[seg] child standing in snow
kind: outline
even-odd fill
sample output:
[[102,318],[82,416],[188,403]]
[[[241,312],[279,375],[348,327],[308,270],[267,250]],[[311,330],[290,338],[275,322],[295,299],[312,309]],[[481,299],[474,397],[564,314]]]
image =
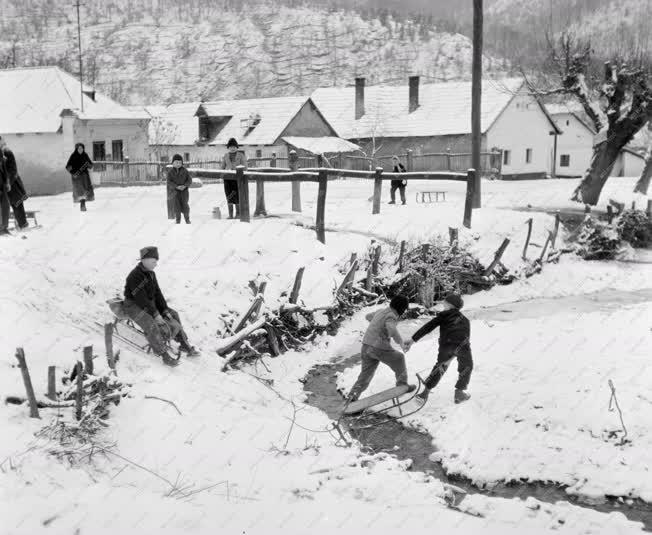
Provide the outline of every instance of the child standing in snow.
[[181,155],[175,154],[172,159],[172,169],[168,170],[167,176],[168,196],[174,199],[174,207],[176,220],[176,224],[180,224],[181,218],[182,213],[186,224],[190,224],[189,211],[189,193],[188,188],[192,185],[192,180],[187,170],[183,165],[183,159]]
[[361,353],[362,360],[360,373],[346,400],[352,402],[357,400],[362,392],[368,387],[380,362],[390,367],[395,374],[396,380],[396,386],[408,385],[412,392],[416,387],[407,383],[408,377],[404,353],[395,350],[391,345],[390,338],[404,349],[405,343],[397,329],[397,322],[407,309],[409,302],[406,296],[398,295],[390,301],[390,306],[373,313],[367,314],[366,319],[370,322],[363,339]]
[[458,362],[458,380],[455,386],[454,403],[460,403],[469,399],[470,395],[465,391],[469,383],[473,365],[470,343],[470,321],[459,311],[463,306],[463,300],[459,294],[452,293],[447,296],[442,304],[438,305],[439,311],[435,317],[419,329],[406,344],[406,349],[432,331],[440,326],[439,346],[437,362],[425,382],[425,390],[416,396],[426,403],[431,389],[436,386],[447,369],[452,359],[457,358]]

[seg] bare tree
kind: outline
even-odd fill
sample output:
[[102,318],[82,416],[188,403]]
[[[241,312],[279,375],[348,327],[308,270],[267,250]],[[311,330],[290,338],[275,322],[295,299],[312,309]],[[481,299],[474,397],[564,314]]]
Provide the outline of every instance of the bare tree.
[[[576,40],[572,34],[563,33],[556,43],[548,36],[550,57],[557,69],[560,77],[561,86],[543,94],[565,94],[574,96],[582,106],[597,131],[590,165],[572,196],[572,200],[592,205],[597,204],[601,192],[622,149],[633,139],[635,135],[652,117],[652,86],[651,73],[643,68],[629,68],[626,64],[612,65],[610,61],[605,63],[602,83],[595,90],[591,89],[587,74],[591,59],[591,43]],[[596,100],[600,100],[600,105],[596,104]]]
[[161,161],[161,157],[165,151],[166,153],[165,147],[172,145],[177,135],[178,130],[178,126],[168,121],[161,117],[153,117],[150,123],[149,131],[150,133],[149,145],[153,148],[153,152],[157,161]]

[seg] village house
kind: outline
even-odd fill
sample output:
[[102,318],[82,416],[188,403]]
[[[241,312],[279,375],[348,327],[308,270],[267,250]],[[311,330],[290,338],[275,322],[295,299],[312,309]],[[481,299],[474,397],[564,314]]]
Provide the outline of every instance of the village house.
[[359,147],[338,138],[336,132],[324,117],[309,97],[300,96],[172,104],[168,106],[148,106],[143,109],[152,117],[149,129],[150,157],[153,161],[170,161],[175,152],[181,154],[186,161],[197,162],[219,161],[226,152],[226,144],[231,137],[236,139],[247,158],[271,158],[274,154],[278,159],[286,160],[289,150],[295,149],[301,155],[351,152]]
[[73,152],[75,143],[84,143],[87,152],[93,161],[105,160],[144,159],[147,152],[147,130],[150,116],[132,111],[87,86],[83,87],[83,97],[79,80],[57,67],[35,67],[0,70],[0,135],[6,140],[16,156],[21,176],[29,193],[34,194],[55,194],[71,189],[71,179],[65,168],[68,157]]
[[[433,158],[449,151],[454,154],[465,153],[463,157],[448,158],[448,162],[457,161],[457,170],[465,170],[470,167],[471,137],[471,82],[457,82],[420,84],[420,76],[411,76],[407,86],[365,86],[365,78],[356,78],[355,87],[318,88],[312,95],[312,99],[341,137],[359,144],[368,156],[382,159],[393,154],[405,155],[408,148],[414,152],[414,170],[439,169],[446,158]],[[541,103],[526,91],[523,79],[505,79],[501,80],[483,80],[481,110],[482,152],[501,151],[497,158],[489,157],[483,159],[483,172],[488,173],[487,167],[501,167],[502,178],[543,178],[550,174],[554,137],[561,133]]]
[[[589,166],[592,158],[594,140],[596,132],[580,106],[572,104],[549,104],[545,106],[558,126],[564,133],[557,138],[555,165],[552,173],[559,177],[581,177]],[[611,172],[611,176],[640,176],[644,166],[644,156],[627,146],[620,153]]]

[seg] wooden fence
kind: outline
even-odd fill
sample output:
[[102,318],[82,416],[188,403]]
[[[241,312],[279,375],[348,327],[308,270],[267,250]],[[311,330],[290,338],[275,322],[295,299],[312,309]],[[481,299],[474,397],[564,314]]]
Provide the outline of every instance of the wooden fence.
[[[256,182],[256,206],[254,215],[265,215],[264,183],[269,182],[283,182],[292,184],[292,211],[301,212],[301,204],[300,183],[305,182],[318,182],[316,221],[315,228],[318,240],[325,244],[325,217],[328,180],[342,178],[357,178],[374,180],[372,214],[380,214],[382,182],[401,179],[435,181],[449,180],[466,182],[466,194],[463,221],[464,227],[471,228],[472,203],[475,185],[475,171],[470,169],[465,173],[443,172],[413,172],[401,173],[385,172],[380,166],[374,171],[361,171],[346,169],[318,168],[298,170],[274,168],[247,169],[240,165],[236,170],[189,169],[190,175],[207,181],[226,180],[236,180],[238,184],[240,221],[251,222],[249,182]],[[168,197],[168,218],[173,218],[173,197]],[[296,162],[290,162],[293,167]]]

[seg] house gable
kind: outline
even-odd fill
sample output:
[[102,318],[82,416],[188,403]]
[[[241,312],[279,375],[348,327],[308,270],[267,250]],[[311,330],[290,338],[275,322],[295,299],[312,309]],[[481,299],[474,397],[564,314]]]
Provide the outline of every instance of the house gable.
[[[338,135],[319,110],[313,101],[309,98],[290,121],[279,137],[280,138],[287,136],[302,137],[332,137]],[[279,142],[278,138],[274,144]]]

